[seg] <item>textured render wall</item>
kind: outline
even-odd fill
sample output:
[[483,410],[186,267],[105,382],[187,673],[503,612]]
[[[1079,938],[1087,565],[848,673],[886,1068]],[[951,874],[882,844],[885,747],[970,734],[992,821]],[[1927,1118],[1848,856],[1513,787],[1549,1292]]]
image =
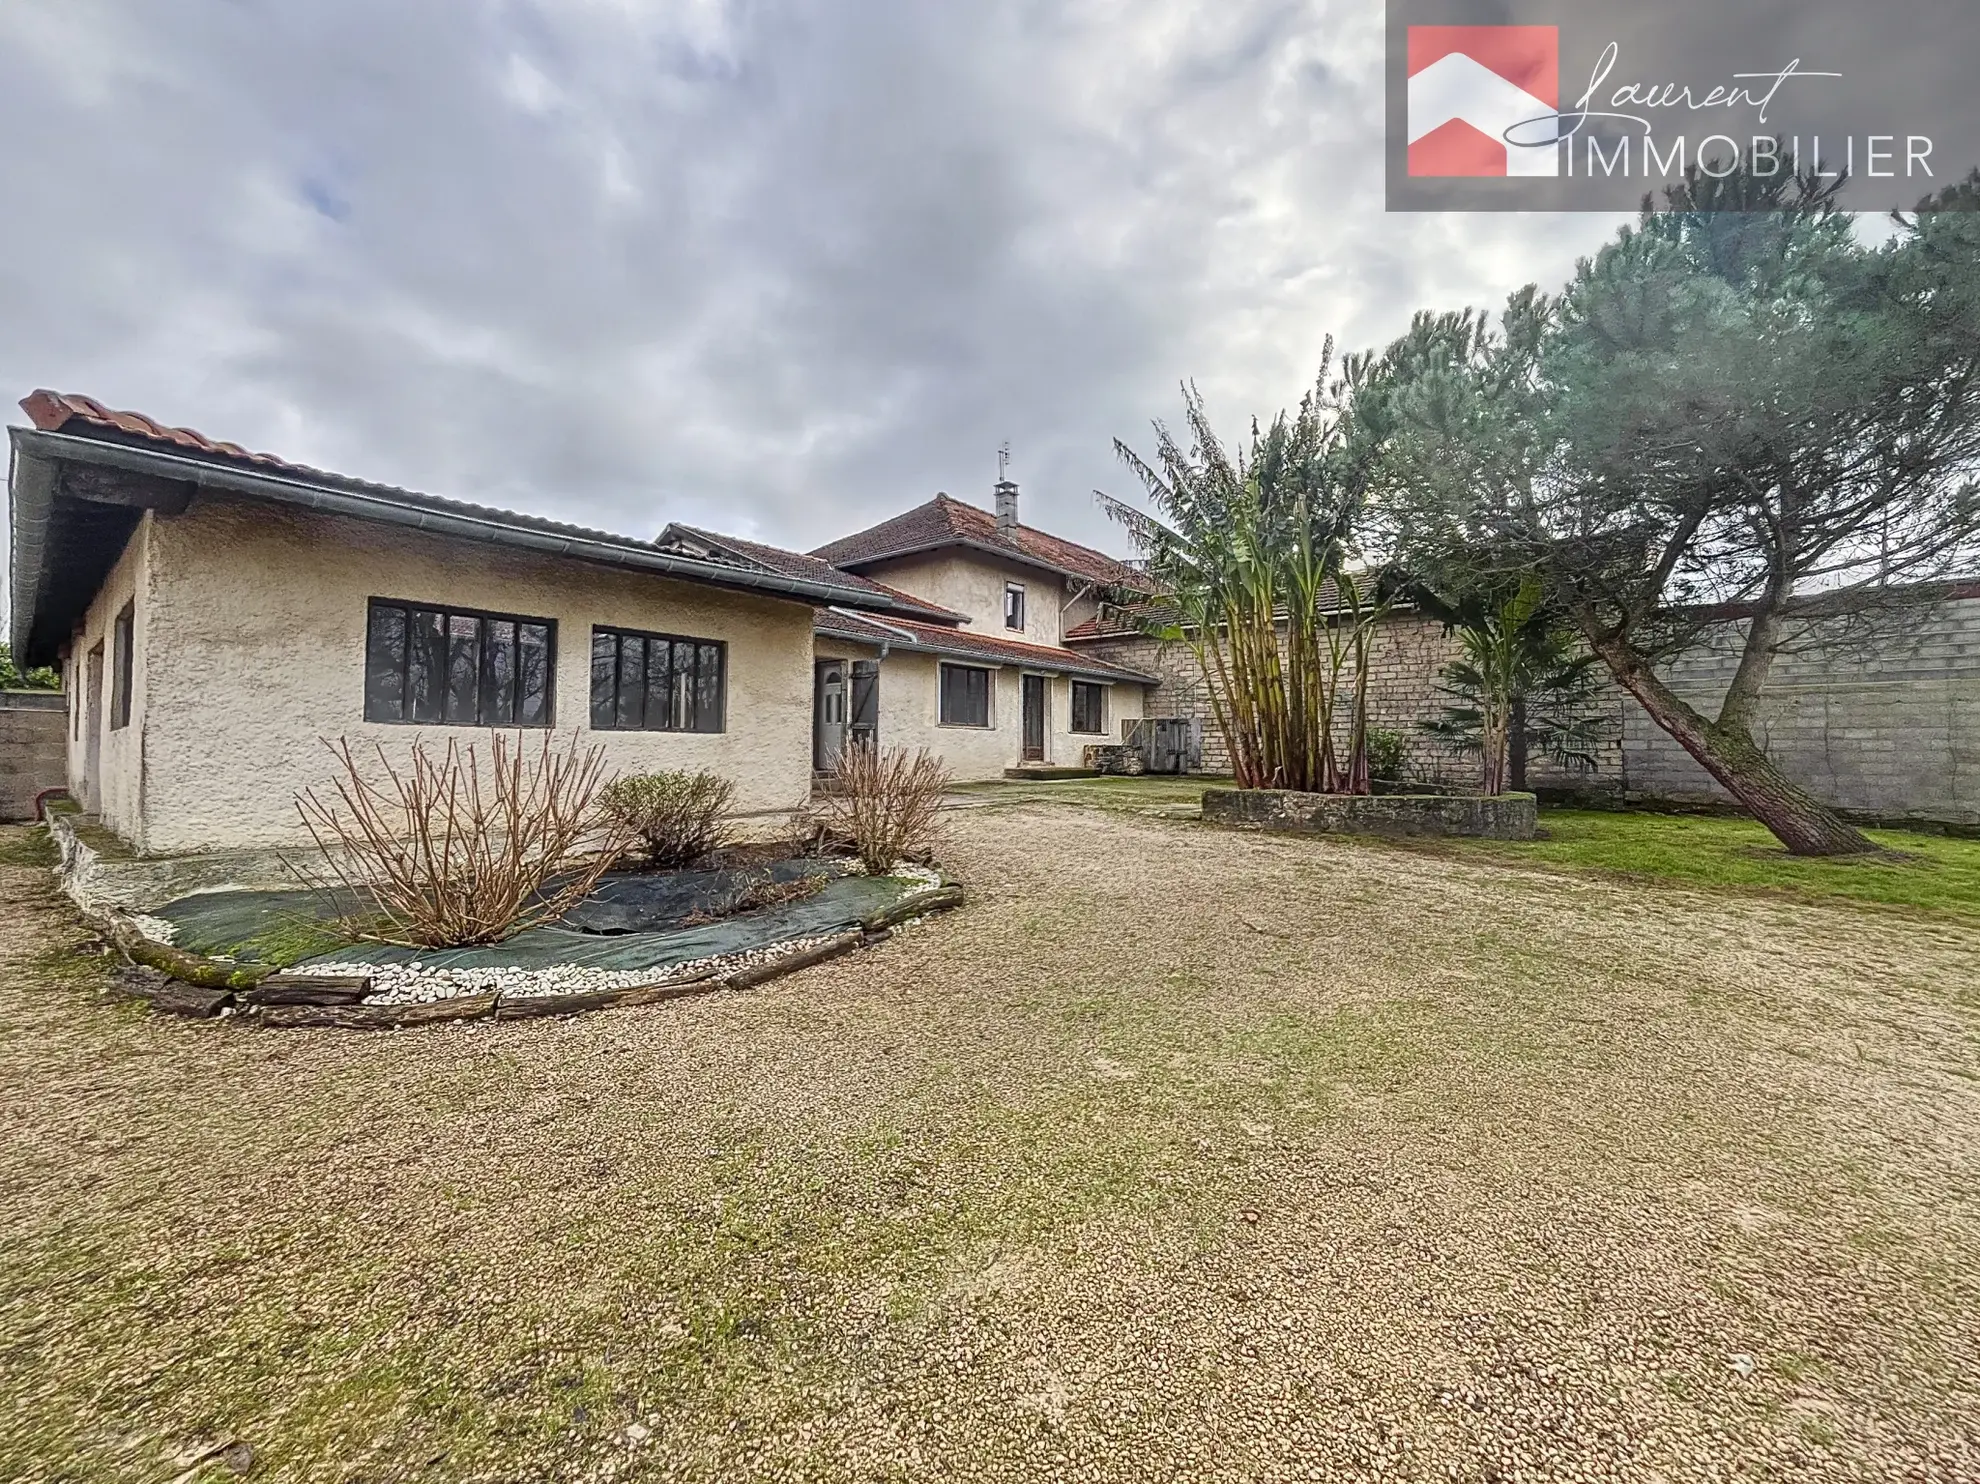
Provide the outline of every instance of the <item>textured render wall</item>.
[[[329,779],[332,765],[317,739],[345,736],[362,748],[376,742],[401,759],[413,740],[486,742],[481,729],[368,724],[361,719],[367,599],[382,596],[556,619],[555,719],[559,740],[578,728],[586,745],[604,743],[611,772],[708,767],[736,781],[738,813],[777,813],[802,805],[809,793],[812,633],[809,607],[335,517],[287,511],[201,495],[186,515],[154,520],[145,745],[148,765],[144,825],[133,841],[152,853],[299,843],[294,792]],[[589,645],[594,622],[728,641],[728,730],[721,735],[589,731]]]
[[[146,513],[85,614],[81,629],[72,639],[65,683],[80,711],[72,724],[67,769],[67,787],[87,807],[93,800],[87,777],[88,731],[94,726],[101,743],[93,802],[104,823],[133,844],[142,844],[147,783],[146,764],[151,619],[155,603],[153,545],[157,517]],[[115,729],[110,726],[116,671],[114,630],[116,617],[127,602],[133,603],[134,636],[130,725]],[[100,642],[104,650],[101,684],[93,696],[87,683],[89,652]]]
[[60,693],[0,691],[0,821],[31,820],[35,797],[44,790],[63,787],[66,783],[68,715],[66,697]]
[[[966,550],[909,557],[861,570],[876,580],[970,617],[970,628],[990,635],[1055,647],[1061,642],[1061,612],[1067,598],[1064,580],[1053,573],[1018,562],[1005,562],[987,554]],[[1005,584],[1014,580],[1026,588],[1025,628],[1022,634],[1005,628],[1003,619]]]
[[[990,728],[942,726],[939,722],[938,656],[892,651],[882,663],[880,682],[880,744],[927,749],[940,755],[958,782],[997,780],[1022,757],[1020,668],[1006,667],[992,669]],[[1077,734],[1070,732],[1070,681],[1065,677],[1047,677],[1046,762],[1059,766],[1079,766],[1086,745],[1119,739],[1121,721],[1140,719],[1144,706],[1141,684],[1118,684],[1107,687],[1105,736]],[[878,649],[821,637],[817,648],[820,658],[869,659],[878,656]]]

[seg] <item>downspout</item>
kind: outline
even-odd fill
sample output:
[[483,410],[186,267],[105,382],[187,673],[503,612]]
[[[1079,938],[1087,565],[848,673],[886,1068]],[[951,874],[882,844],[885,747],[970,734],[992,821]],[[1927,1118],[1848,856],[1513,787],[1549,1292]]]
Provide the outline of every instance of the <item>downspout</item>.
[[[916,636],[910,632],[896,627],[870,615],[830,605],[826,611],[880,628],[895,636],[901,641],[911,645],[916,642]],[[879,659],[883,661],[889,656],[892,640],[881,642]]]

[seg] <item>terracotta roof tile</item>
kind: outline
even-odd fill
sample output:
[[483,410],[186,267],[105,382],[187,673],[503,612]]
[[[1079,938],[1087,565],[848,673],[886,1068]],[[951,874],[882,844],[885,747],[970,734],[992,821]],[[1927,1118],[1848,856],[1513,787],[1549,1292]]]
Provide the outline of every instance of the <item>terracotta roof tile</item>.
[[[191,429],[168,426],[139,413],[113,410],[91,397],[37,390],[19,403],[39,431],[94,438],[107,443],[151,447],[165,453],[289,478],[308,486],[354,493],[399,506],[465,516],[499,525],[621,547],[664,553],[664,545],[534,515],[435,496],[313,468],[209,438]],[[803,555],[711,533],[693,533],[733,555],[707,563],[716,567],[727,565],[742,573],[765,571],[843,592],[846,606],[861,607],[876,598],[890,611],[905,602],[917,613],[940,622],[963,622],[964,616]]]
[[1038,669],[1128,682],[1159,683],[1159,677],[1130,668],[1094,660],[1081,653],[913,621],[892,615],[871,619],[818,610],[813,624],[817,632],[877,645],[887,643],[988,662],[1029,666]]
[[1107,554],[1020,524],[1009,540],[999,536],[993,513],[940,493],[931,500],[869,528],[815,549],[811,554],[844,569],[899,555],[960,544],[1003,552],[1107,587],[1145,588],[1147,575]]
[[674,522],[658,538],[663,547],[683,535],[790,576],[822,583],[843,585],[882,595],[900,604],[908,605],[941,624],[966,623],[968,616],[836,567],[813,556],[798,553]]

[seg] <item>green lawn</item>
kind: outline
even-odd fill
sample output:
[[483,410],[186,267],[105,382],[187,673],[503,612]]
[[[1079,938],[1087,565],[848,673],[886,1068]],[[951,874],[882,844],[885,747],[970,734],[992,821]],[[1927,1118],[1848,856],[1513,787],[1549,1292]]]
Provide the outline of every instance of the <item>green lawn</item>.
[[[1980,841],[1885,829],[1868,832],[1873,840],[1910,858],[1902,860],[1817,861],[1791,858],[1765,829],[1752,821],[1732,817],[1542,808],[1542,839],[1531,842],[1444,841],[1396,842],[1399,848],[1494,860],[1531,867],[1658,880],[1709,889],[1756,890],[1980,918]],[[1013,780],[961,785],[952,791],[958,800],[985,806],[1061,803],[1180,818],[1195,817],[1205,787],[1229,787],[1232,780],[1166,777],[1108,778],[1048,781]]]
[[1873,840],[1909,858],[1838,861],[1808,860],[1789,856],[1760,824],[1740,818],[1652,813],[1542,809],[1542,839],[1530,842],[1449,842],[1458,852],[1555,867],[1660,879],[1703,887],[1759,889],[1980,917],[1980,841],[1882,829],[1868,832]]

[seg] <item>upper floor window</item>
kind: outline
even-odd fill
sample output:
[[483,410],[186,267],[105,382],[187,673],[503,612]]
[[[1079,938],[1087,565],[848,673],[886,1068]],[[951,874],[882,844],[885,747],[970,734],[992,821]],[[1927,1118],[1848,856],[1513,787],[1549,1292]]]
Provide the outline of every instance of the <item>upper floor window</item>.
[[592,640],[591,726],[598,730],[643,730],[718,733],[724,730],[726,663],[726,645],[716,641],[595,627]]
[[1074,680],[1071,684],[1071,731],[1080,734],[1100,734],[1105,732],[1105,687],[1099,684]]
[[112,656],[113,674],[110,725],[113,730],[127,727],[131,719],[134,670],[134,602],[127,602],[115,619]]
[[550,727],[553,723],[555,621],[372,598],[370,602],[365,673],[365,719],[372,722],[499,727]]
[[946,726],[988,727],[990,723],[989,696],[991,671],[983,668],[943,663],[939,669],[939,722]]
[[1005,593],[1004,623],[1007,629],[1021,631],[1025,628],[1025,586],[1018,583],[1007,583]]

